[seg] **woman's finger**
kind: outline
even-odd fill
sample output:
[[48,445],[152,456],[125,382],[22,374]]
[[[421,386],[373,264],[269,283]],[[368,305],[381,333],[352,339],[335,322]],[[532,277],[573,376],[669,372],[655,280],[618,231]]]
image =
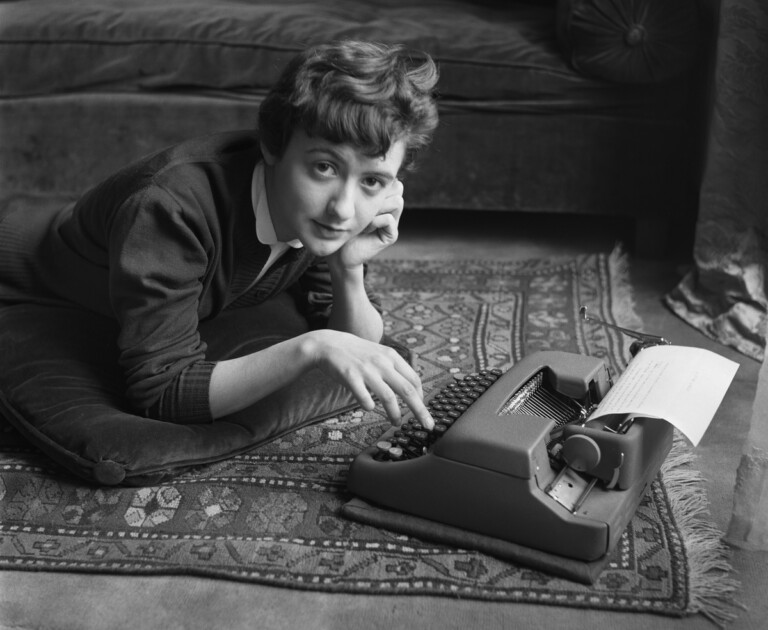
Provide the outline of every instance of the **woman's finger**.
[[423,393],[420,381],[416,375],[417,383],[402,375],[398,370],[388,377],[387,383],[396,396],[400,398],[411,411],[422,426],[428,430],[434,429],[434,421],[423,400]]
[[398,398],[392,388],[382,381],[379,381],[370,387],[378,399],[391,423],[398,427],[402,422],[402,414],[398,402]]
[[395,368],[402,377],[407,380],[414,389],[418,397],[423,400],[424,396],[422,383],[420,378],[416,371],[398,354],[397,355],[398,361],[395,362]]
[[355,379],[349,378],[345,384],[362,408],[368,411],[372,411],[375,407],[375,402],[369,390],[362,379]]
[[397,221],[391,213],[387,214],[381,214],[375,217],[371,223],[371,225],[375,225],[375,230],[379,239],[386,244],[394,243],[397,239],[399,234],[398,232]]

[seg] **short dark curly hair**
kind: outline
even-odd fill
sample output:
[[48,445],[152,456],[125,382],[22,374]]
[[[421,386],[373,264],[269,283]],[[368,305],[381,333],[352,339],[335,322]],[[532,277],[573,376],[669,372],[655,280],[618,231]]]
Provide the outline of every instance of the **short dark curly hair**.
[[435,88],[438,80],[438,69],[431,57],[421,52],[418,57],[409,55],[402,46],[348,40],[309,48],[295,57],[287,66],[261,105],[258,116],[258,131],[265,147],[273,156],[281,157],[295,129],[301,128],[310,136],[323,138],[331,142],[351,144],[370,156],[384,156],[394,142],[404,138],[406,149],[402,169],[411,171],[419,151],[429,144],[438,122]]

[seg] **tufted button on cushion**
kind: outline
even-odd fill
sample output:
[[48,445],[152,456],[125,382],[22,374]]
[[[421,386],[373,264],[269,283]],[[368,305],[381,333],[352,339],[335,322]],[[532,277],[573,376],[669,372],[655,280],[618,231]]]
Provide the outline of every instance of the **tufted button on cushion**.
[[95,464],[92,471],[93,478],[100,484],[105,485],[116,485],[122,483],[126,476],[125,468],[122,465],[114,461],[100,461]]
[[647,83],[663,81],[675,77],[691,67],[700,52],[701,24],[697,0],[558,0],[557,15],[557,35],[564,56],[575,70],[594,77],[622,83]]
[[642,44],[646,38],[646,31],[642,25],[633,24],[626,33],[624,38],[626,43],[630,46],[636,46]]

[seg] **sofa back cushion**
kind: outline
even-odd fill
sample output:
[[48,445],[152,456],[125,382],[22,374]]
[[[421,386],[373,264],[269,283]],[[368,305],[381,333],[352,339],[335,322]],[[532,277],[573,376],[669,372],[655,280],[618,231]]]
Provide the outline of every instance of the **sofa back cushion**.
[[415,50],[425,50],[439,60],[441,71],[440,93],[449,98],[488,100],[500,100],[561,91],[573,78],[558,48],[555,25],[555,0],[516,3],[443,0],[334,0],[315,2],[292,0],[84,0],[74,3],[57,0],[27,0],[0,4],[0,97],[87,91],[218,91],[256,93],[267,91],[291,56],[309,45],[350,38],[402,44]]

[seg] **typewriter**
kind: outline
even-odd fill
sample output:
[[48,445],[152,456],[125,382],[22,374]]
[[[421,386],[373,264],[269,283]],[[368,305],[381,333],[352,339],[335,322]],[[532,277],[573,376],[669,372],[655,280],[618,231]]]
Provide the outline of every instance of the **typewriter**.
[[[672,446],[673,427],[656,419],[624,415],[589,420],[591,412],[614,384],[608,369],[601,359],[566,352],[544,351],[527,356],[504,373],[496,369],[484,370],[448,384],[426,404],[437,424],[433,432],[424,431],[415,419],[386,431],[378,441],[357,456],[349,470],[348,487],[352,493],[377,505],[565,557],[591,562],[602,558],[613,549]],[[642,340],[631,348],[633,355],[648,345],[668,342],[662,338],[619,329]]]

